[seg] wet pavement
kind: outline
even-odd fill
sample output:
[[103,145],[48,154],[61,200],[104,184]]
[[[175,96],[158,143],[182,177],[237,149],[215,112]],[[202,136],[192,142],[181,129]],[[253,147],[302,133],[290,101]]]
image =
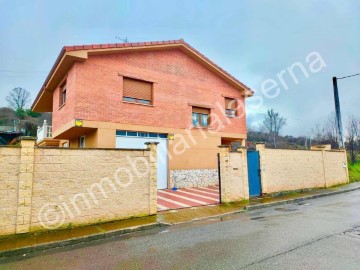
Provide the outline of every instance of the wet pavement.
[[[129,235],[80,244],[71,247],[54,249],[47,251],[33,253],[0,261],[7,264],[0,264],[0,269],[16,269],[21,266],[21,269],[43,269],[54,268],[50,258],[54,257],[67,262],[63,265],[57,265],[54,269],[111,269],[115,266],[130,266],[121,269],[159,269],[147,264],[149,260],[161,269],[181,269],[177,256],[177,241],[184,243],[187,238],[196,248],[211,242],[216,246],[216,234],[220,237],[221,256],[227,257],[235,251],[226,249],[223,237],[227,238],[231,234],[245,245],[249,245],[250,251],[253,244],[248,237],[242,240],[241,235],[253,226],[260,225],[256,222],[265,222],[260,235],[266,236],[259,248],[270,245],[270,249],[274,249],[268,241],[275,240],[272,244],[277,245],[277,241],[268,235],[273,229],[283,242],[282,230],[289,237],[289,241],[300,239],[305,242],[313,233],[310,228],[319,226],[315,221],[319,219],[323,225],[323,232],[319,229],[315,229],[315,232],[328,234],[339,226],[345,230],[350,230],[356,225],[360,226],[360,217],[359,213],[360,205],[360,191],[354,191],[343,194],[262,209],[244,212],[245,207],[267,203],[277,202],[316,194],[353,188],[360,184],[354,184],[342,187],[338,187],[330,190],[317,190],[290,194],[275,198],[261,198],[246,202],[184,209],[164,212],[157,217],[149,217],[76,228],[68,230],[10,238],[0,240],[0,250],[12,249],[27,245],[40,244],[107,232],[153,224],[160,222],[180,225],[150,230],[146,232],[139,232]],[[89,249],[93,252],[95,247],[100,247],[100,254],[94,253],[95,258],[104,261],[97,255],[105,253],[109,261],[101,265],[96,264],[101,268],[94,268],[86,262],[88,258],[85,251]],[[186,250],[189,256],[198,263],[191,265],[186,265],[185,269],[201,269],[201,263],[208,253],[208,249],[197,259],[192,255],[198,252],[190,248]],[[149,247],[149,251],[131,244],[129,251],[122,248],[142,239],[144,245]],[[179,238],[165,238],[165,242],[161,243],[162,235],[176,234]],[[167,253],[172,261],[176,262],[172,268],[167,263],[167,259],[162,256]],[[143,250],[138,262],[134,263],[133,259],[139,250]],[[236,266],[243,265],[243,258],[237,263],[233,257],[230,261]],[[260,243],[256,232],[248,231],[254,236],[254,243]],[[150,260],[151,254],[165,261]],[[192,242],[191,235],[201,242]],[[72,267],[72,260],[78,263],[77,267]],[[29,262],[34,268],[28,268],[25,262]],[[38,260],[39,256],[45,258],[44,262]],[[195,232],[203,236],[199,240]],[[208,265],[208,269],[219,269]],[[134,248],[134,254],[128,253]],[[125,253],[121,257],[117,252]],[[229,243],[236,245],[229,238]],[[239,214],[228,215],[235,212],[239,212]],[[293,234],[289,234],[289,230],[293,230]],[[236,223],[232,225],[223,222]],[[213,226],[218,226],[215,232]],[[210,247],[209,252],[215,252]],[[150,244],[154,239],[155,245]],[[309,209],[311,215],[307,217]],[[299,221],[290,221],[294,218]],[[225,269],[238,269],[237,267],[231,268]],[[248,253],[241,248],[242,252]],[[355,244],[360,246],[360,242]]]
[[139,232],[129,235],[80,244],[75,246],[55,249],[17,257],[0,260],[0,269],[139,269],[359,269],[360,261],[360,239],[359,235],[360,217],[360,190],[347,193],[321,198],[230,215]]

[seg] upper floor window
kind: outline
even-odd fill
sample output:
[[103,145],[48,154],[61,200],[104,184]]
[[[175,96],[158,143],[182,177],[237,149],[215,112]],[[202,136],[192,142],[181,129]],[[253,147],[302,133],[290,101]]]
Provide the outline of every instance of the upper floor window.
[[131,102],[136,103],[145,104],[149,105],[152,104],[152,93],[153,83],[135,79],[129,78],[125,78],[124,76],[123,83],[123,101]]
[[208,127],[209,125],[210,119],[209,117],[210,113],[210,109],[206,108],[198,107],[192,107],[192,123],[194,127]]
[[225,112],[226,116],[231,117],[236,117],[237,101],[236,99],[230,98],[225,98]]
[[60,88],[60,107],[64,105],[66,102],[66,95],[67,91],[66,80],[65,82]]

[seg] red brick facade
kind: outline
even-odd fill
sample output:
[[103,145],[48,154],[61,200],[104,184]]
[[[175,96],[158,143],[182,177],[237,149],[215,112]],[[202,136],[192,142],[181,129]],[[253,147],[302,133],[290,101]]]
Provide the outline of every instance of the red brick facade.
[[[237,118],[225,118],[224,113],[224,96],[237,97],[244,102],[239,90],[230,85],[217,75],[179,49],[125,52],[110,54],[89,55],[88,59],[84,62],[76,62],[67,74],[67,100],[65,106],[59,109],[59,88],[54,92],[53,103],[53,132],[75,118],[80,118],[86,120],[172,128],[188,128],[191,124],[192,108],[189,104],[195,104],[212,106],[211,113],[219,115],[225,126],[221,132],[246,134],[246,125],[245,114]],[[153,106],[127,104],[122,101],[122,76],[128,76],[154,82],[153,93]],[[223,108],[220,110],[217,103]]]

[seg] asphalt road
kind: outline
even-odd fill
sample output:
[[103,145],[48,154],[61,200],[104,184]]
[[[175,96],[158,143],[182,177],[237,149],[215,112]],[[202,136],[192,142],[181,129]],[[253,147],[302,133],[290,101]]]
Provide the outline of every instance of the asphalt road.
[[0,260],[0,269],[159,269],[360,269],[360,231],[352,230],[360,225],[360,190],[352,192],[308,201],[301,205],[295,204],[281,206],[228,216],[222,219],[213,219],[178,225],[70,247],[57,249],[4,260]]

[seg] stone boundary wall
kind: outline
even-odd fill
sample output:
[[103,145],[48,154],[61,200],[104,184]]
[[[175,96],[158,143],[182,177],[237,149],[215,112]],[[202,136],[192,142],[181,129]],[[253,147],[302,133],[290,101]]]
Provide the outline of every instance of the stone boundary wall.
[[261,182],[263,194],[270,193],[311,188],[324,188],[340,184],[344,184],[349,182],[347,166],[347,158],[345,150],[325,150],[326,148],[310,150],[267,149],[264,144],[257,144],[256,148],[260,153]]
[[48,230],[110,221],[135,217],[152,215],[157,213],[157,177],[156,158],[157,147],[155,143],[150,143],[147,150],[91,149],[45,148],[34,147],[35,141],[24,137],[19,148],[7,147],[0,147],[0,235],[6,235],[24,233],[42,230]]
[[[17,215],[18,195],[19,180],[20,168],[20,154],[21,148],[9,147],[0,147],[0,235],[14,234],[15,232],[16,219]],[[26,200],[22,203],[28,203]]]
[[203,187],[209,186],[218,185],[219,181],[218,180],[218,169],[194,169],[192,170],[170,170],[170,184],[169,188],[174,188],[172,187],[180,188]]

